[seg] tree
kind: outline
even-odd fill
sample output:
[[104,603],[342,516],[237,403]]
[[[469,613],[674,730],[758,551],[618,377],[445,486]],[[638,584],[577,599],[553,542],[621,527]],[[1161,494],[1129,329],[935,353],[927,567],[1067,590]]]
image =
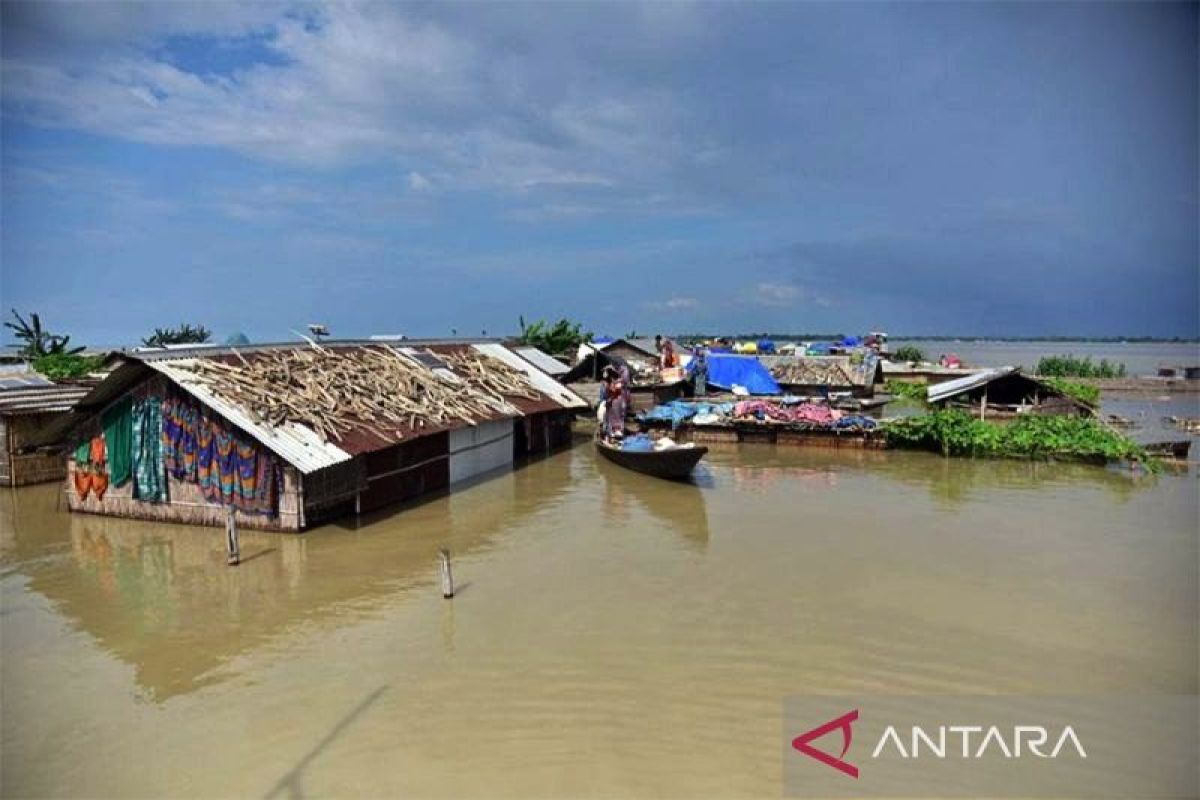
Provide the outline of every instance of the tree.
[[167,345],[198,343],[207,343],[211,337],[211,331],[201,325],[194,326],[188,323],[182,323],[178,328],[155,328],[152,335],[141,340],[145,347],[163,347]]
[[22,343],[21,354],[31,360],[50,355],[73,355],[83,352],[84,347],[69,348],[70,335],[53,334],[42,327],[40,315],[36,313],[30,314],[28,322],[13,308],[12,313],[17,323],[5,322],[4,326],[13,330],[15,338]]
[[583,331],[581,323],[568,321],[564,318],[553,324],[540,320],[527,325],[522,315],[519,320],[521,330],[520,341],[524,344],[534,346],[551,354],[563,354],[582,343],[592,340],[592,333]]
[[925,354],[921,349],[912,345],[906,345],[897,349],[892,355],[892,360],[896,362],[921,362],[925,361]]

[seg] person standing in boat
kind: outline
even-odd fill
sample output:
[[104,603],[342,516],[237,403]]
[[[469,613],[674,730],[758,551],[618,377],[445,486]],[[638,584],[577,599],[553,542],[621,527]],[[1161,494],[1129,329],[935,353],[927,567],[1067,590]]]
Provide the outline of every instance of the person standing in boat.
[[605,367],[602,374],[605,403],[605,411],[603,429],[604,436],[608,439],[616,439],[622,437],[624,433],[624,421],[629,398],[628,385],[628,371],[611,365]]

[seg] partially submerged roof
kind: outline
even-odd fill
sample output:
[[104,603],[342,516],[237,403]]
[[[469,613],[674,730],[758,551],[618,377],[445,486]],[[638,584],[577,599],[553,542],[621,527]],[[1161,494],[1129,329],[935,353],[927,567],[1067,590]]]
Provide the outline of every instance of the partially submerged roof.
[[[474,349],[525,373],[534,387],[560,408],[573,409],[586,409],[589,405],[583,398],[563,385],[534,363],[518,355],[503,345],[496,343],[482,343],[471,345]],[[536,348],[528,348],[559,365],[565,374],[567,367]],[[521,409],[526,413],[530,413],[529,409]],[[537,410],[551,410],[549,407]]]
[[547,374],[556,377],[564,374],[570,369],[567,365],[536,347],[528,346],[517,346],[512,350]]
[[969,392],[974,389],[1006,376],[1020,373],[1020,367],[1006,366],[997,368],[985,369],[967,376],[929,386],[927,390],[927,400],[931,403],[937,403],[958,395]]
[[853,386],[862,387],[883,381],[878,355],[872,352],[865,352],[859,358],[849,355],[825,356],[795,356],[759,357],[771,365],[771,374],[781,383],[803,385]]
[[[275,425],[261,419],[253,410],[231,400],[196,372],[203,361],[214,361],[236,368],[287,350],[305,350],[315,345],[306,343],[242,347],[210,347],[128,353],[118,356],[119,367],[79,404],[80,415],[97,413],[147,378],[156,373],[213,410],[305,474],[349,460],[356,454],[371,452],[420,437],[470,425],[470,421],[452,417],[440,420],[415,417],[421,424],[395,423],[334,428],[337,435],[327,440],[306,424],[291,422]],[[419,373],[425,370],[429,379],[449,383],[455,391],[480,399],[488,411],[474,413],[474,423],[510,418],[547,410],[586,408],[586,401],[498,342],[485,340],[408,340],[401,342],[361,341],[322,342],[319,349],[331,355],[371,350],[394,354]],[[473,387],[443,357],[470,351],[494,359],[523,374],[531,390],[528,397],[488,397]]]
[[37,373],[29,372],[16,374],[9,373],[0,378],[0,415],[10,415],[60,412],[69,411],[83,397],[89,393],[92,387],[68,384],[56,384]]

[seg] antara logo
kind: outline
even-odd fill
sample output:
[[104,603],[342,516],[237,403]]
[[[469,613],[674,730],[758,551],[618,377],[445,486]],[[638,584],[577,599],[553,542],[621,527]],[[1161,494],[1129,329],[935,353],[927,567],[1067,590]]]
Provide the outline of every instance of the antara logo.
[[[902,738],[895,725],[887,725],[870,755],[875,760],[890,749],[904,759],[916,759],[926,756],[942,759],[957,756],[966,759],[982,759],[990,753],[1010,760],[1030,756],[1054,759],[1065,750],[1073,750],[1079,758],[1086,759],[1087,754],[1073,728],[1069,724],[1052,740],[1050,731],[1041,725],[1015,725],[1009,731],[998,726],[960,725],[944,725],[928,730],[919,726],[911,726],[909,736]],[[845,759],[853,738],[853,725],[860,717],[856,709],[806,732],[791,741],[794,749],[853,778],[859,778],[859,768]],[[837,730],[842,732],[842,748],[837,757],[814,747],[813,742]],[[1053,747],[1046,747],[1053,740]]]
[[[844,760],[852,742],[853,733],[852,724],[858,719],[859,713],[856,709],[794,738],[791,745],[800,752],[857,779],[860,772],[856,766]],[[837,729],[842,729],[843,744],[840,756],[834,757],[811,746],[811,742]]]

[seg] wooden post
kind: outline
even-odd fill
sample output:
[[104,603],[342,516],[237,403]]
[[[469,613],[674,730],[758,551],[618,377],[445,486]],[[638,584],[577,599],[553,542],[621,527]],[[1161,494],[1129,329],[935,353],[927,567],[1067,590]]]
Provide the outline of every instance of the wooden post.
[[448,599],[454,597],[454,588],[452,572],[450,560],[450,552],[446,549],[439,550],[440,560],[440,566],[442,593],[444,598]]
[[985,384],[981,401],[980,416],[981,420],[985,419],[986,415],[987,397],[987,388]]
[[231,506],[226,506],[226,527],[225,525],[227,543],[228,565],[235,566],[240,563],[240,548],[238,538],[238,531],[235,516],[235,509]]

